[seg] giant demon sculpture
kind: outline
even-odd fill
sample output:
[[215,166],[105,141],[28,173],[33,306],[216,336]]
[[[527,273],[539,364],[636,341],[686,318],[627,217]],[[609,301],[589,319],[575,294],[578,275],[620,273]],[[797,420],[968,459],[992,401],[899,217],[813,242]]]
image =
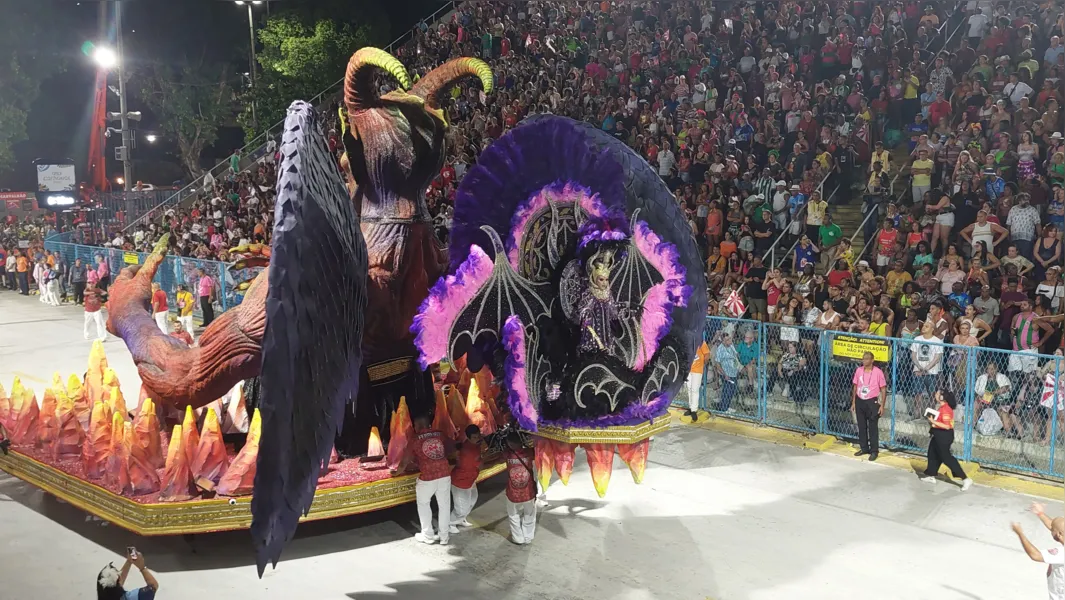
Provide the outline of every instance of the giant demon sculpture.
[[[299,515],[309,509],[322,460],[328,458],[340,421],[353,421],[361,430],[386,421],[400,394],[405,395],[414,413],[429,411],[433,401],[432,379],[418,365],[411,326],[413,317],[446,266],[446,254],[434,237],[424,192],[444,162],[447,122],[438,102],[462,76],[477,76],[486,91],[492,91],[492,73],[485,62],[467,58],[452,59],[412,84],[400,61],[380,49],[362,48],[349,60],[344,87],[342,175],[323,149],[320,123],[313,109],[300,102],[290,107],[281,146],[271,266],[251,284],[241,305],[224,313],[203,331],[197,346],[190,348],[157,330],[148,313],[152,280],[164,259],[160,248],[139,268],[124,269],[110,290],[108,329],[126,342],[147,392],[156,400],[178,407],[201,407],[222,396],[239,381],[262,374],[263,437],[253,503],[253,530],[260,568],[279,557],[282,543],[293,534]],[[401,88],[380,96],[375,76],[382,71],[392,76]],[[345,401],[363,395],[364,401],[351,402],[345,412]]]

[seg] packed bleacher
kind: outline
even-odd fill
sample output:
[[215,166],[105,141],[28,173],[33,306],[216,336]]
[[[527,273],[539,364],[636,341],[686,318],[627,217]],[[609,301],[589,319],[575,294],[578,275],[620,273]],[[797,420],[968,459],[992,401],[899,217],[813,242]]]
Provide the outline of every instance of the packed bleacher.
[[[705,253],[715,314],[782,320],[797,289],[813,300],[812,311],[786,317],[814,324],[832,286],[849,302],[836,326],[851,330],[876,330],[872,308],[889,296],[891,332],[905,331],[906,305],[924,319],[929,305],[940,302],[958,321],[986,284],[996,297],[1020,286],[1040,312],[1059,311],[1062,214],[1062,185],[1065,178],[1060,101],[1063,64],[1060,17],[1044,3],[940,2],[552,2],[464,3],[444,22],[420,25],[412,40],[395,52],[415,78],[454,56],[478,56],[491,63],[497,90],[487,95],[472,81],[456,87],[446,108],[451,124],[446,164],[429,189],[428,201],[444,240],[456,187],[482,149],[531,113],[554,113],[593,123],[625,141],[656,168],[686,210],[694,236]],[[161,219],[125,233],[116,231],[104,245],[146,252],[164,231],[172,234],[173,254],[226,261],[230,247],[269,242],[274,177],[271,151],[250,170],[207,180],[199,197],[167,210]],[[865,248],[850,246],[850,232],[833,223],[831,204],[863,204]],[[981,314],[991,329],[1009,330],[1008,314]],[[954,268],[966,275],[960,282],[971,302],[953,296]],[[761,264],[772,248],[776,263]],[[1006,343],[999,335],[981,339]]]

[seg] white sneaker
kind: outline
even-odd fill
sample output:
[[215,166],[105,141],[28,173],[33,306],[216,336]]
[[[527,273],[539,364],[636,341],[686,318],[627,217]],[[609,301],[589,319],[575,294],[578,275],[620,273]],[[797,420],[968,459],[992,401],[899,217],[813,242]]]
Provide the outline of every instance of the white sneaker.
[[443,546],[447,546],[449,543],[449,539],[444,538],[446,539],[441,539],[439,540],[439,544]]
[[961,490],[962,491],[966,491],[973,485],[973,481],[969,478],[965,478],[962,483]]
[[473,524],[471,523],[466,519],[461,519],[463,520],[458,521],[455,523],[457,526],[466,527],[473,527]]
[[414,539],[419,542],[429,545],[433,544],[437,542],[436,536],[428,537],[423,534],[419,532],[415,534]]
[[454,534],[460,533],[459,532],[459,528],[455,525],[450,525],[449,528],[449,533]]
[[934,476],[925,476],[920,478],[921,481],[929,483],[936,483],[936,477]]

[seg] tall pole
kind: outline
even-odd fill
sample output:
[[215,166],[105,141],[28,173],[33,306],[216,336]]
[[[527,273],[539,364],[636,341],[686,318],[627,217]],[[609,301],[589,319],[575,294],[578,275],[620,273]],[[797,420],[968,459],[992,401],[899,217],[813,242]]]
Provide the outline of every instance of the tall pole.
[[[248,24],[249,24],[250,70],[249,72],[252,90],[256,88],[256,63],[255,40],[252,4],[247,2]],[[253,125],[256,130],[258,125],[257,121],[256,108],[254,99],[251,105],[252,112]]]
[[120,0],[115,0],[115,22],[117,41],[118,68],[120,112],[121,116],[120,123],[121,127],[122,145],[124,149],[123,167],[124,191],[130,191],[132,186],[132,151],[131,134],[127,112],[127,103],[125,87],[124,66],[122,22],[121,17],[121,8],[122,4]]

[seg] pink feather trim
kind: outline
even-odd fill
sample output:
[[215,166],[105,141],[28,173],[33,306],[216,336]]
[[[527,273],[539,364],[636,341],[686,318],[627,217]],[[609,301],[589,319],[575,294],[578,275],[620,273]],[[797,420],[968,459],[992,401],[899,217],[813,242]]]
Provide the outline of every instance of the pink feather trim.
[[507,357],[504,364],[504,382],[508,392],[507,400],[512,414],[520,426],[529,431],[536,431],[539,417],[536,409],[531,403],[526,382],[526,356],[525,349],[524,328],[520,318],[512,314],[506,321],[503,328],[503,345],[507,353]]
[[468,305],[491,276],[494,266],[492,259],[478,245],[472,245],[467,259],[459,267],[455,274],[439,279],[433,287],[414,318],[411,330],[415,335],[415,344],[419,351],[419,363],[423,369],[447,356],[450,331],[462,310]]
[[650,288],[645,296],[640,320],[641,342],[633,367],[637,371],[642,371],[644,367],[652,358],[658,347],[659,342],[668,332],[673,324],[670,316],[674,303],[670,298],[665,283],[658,283]]

